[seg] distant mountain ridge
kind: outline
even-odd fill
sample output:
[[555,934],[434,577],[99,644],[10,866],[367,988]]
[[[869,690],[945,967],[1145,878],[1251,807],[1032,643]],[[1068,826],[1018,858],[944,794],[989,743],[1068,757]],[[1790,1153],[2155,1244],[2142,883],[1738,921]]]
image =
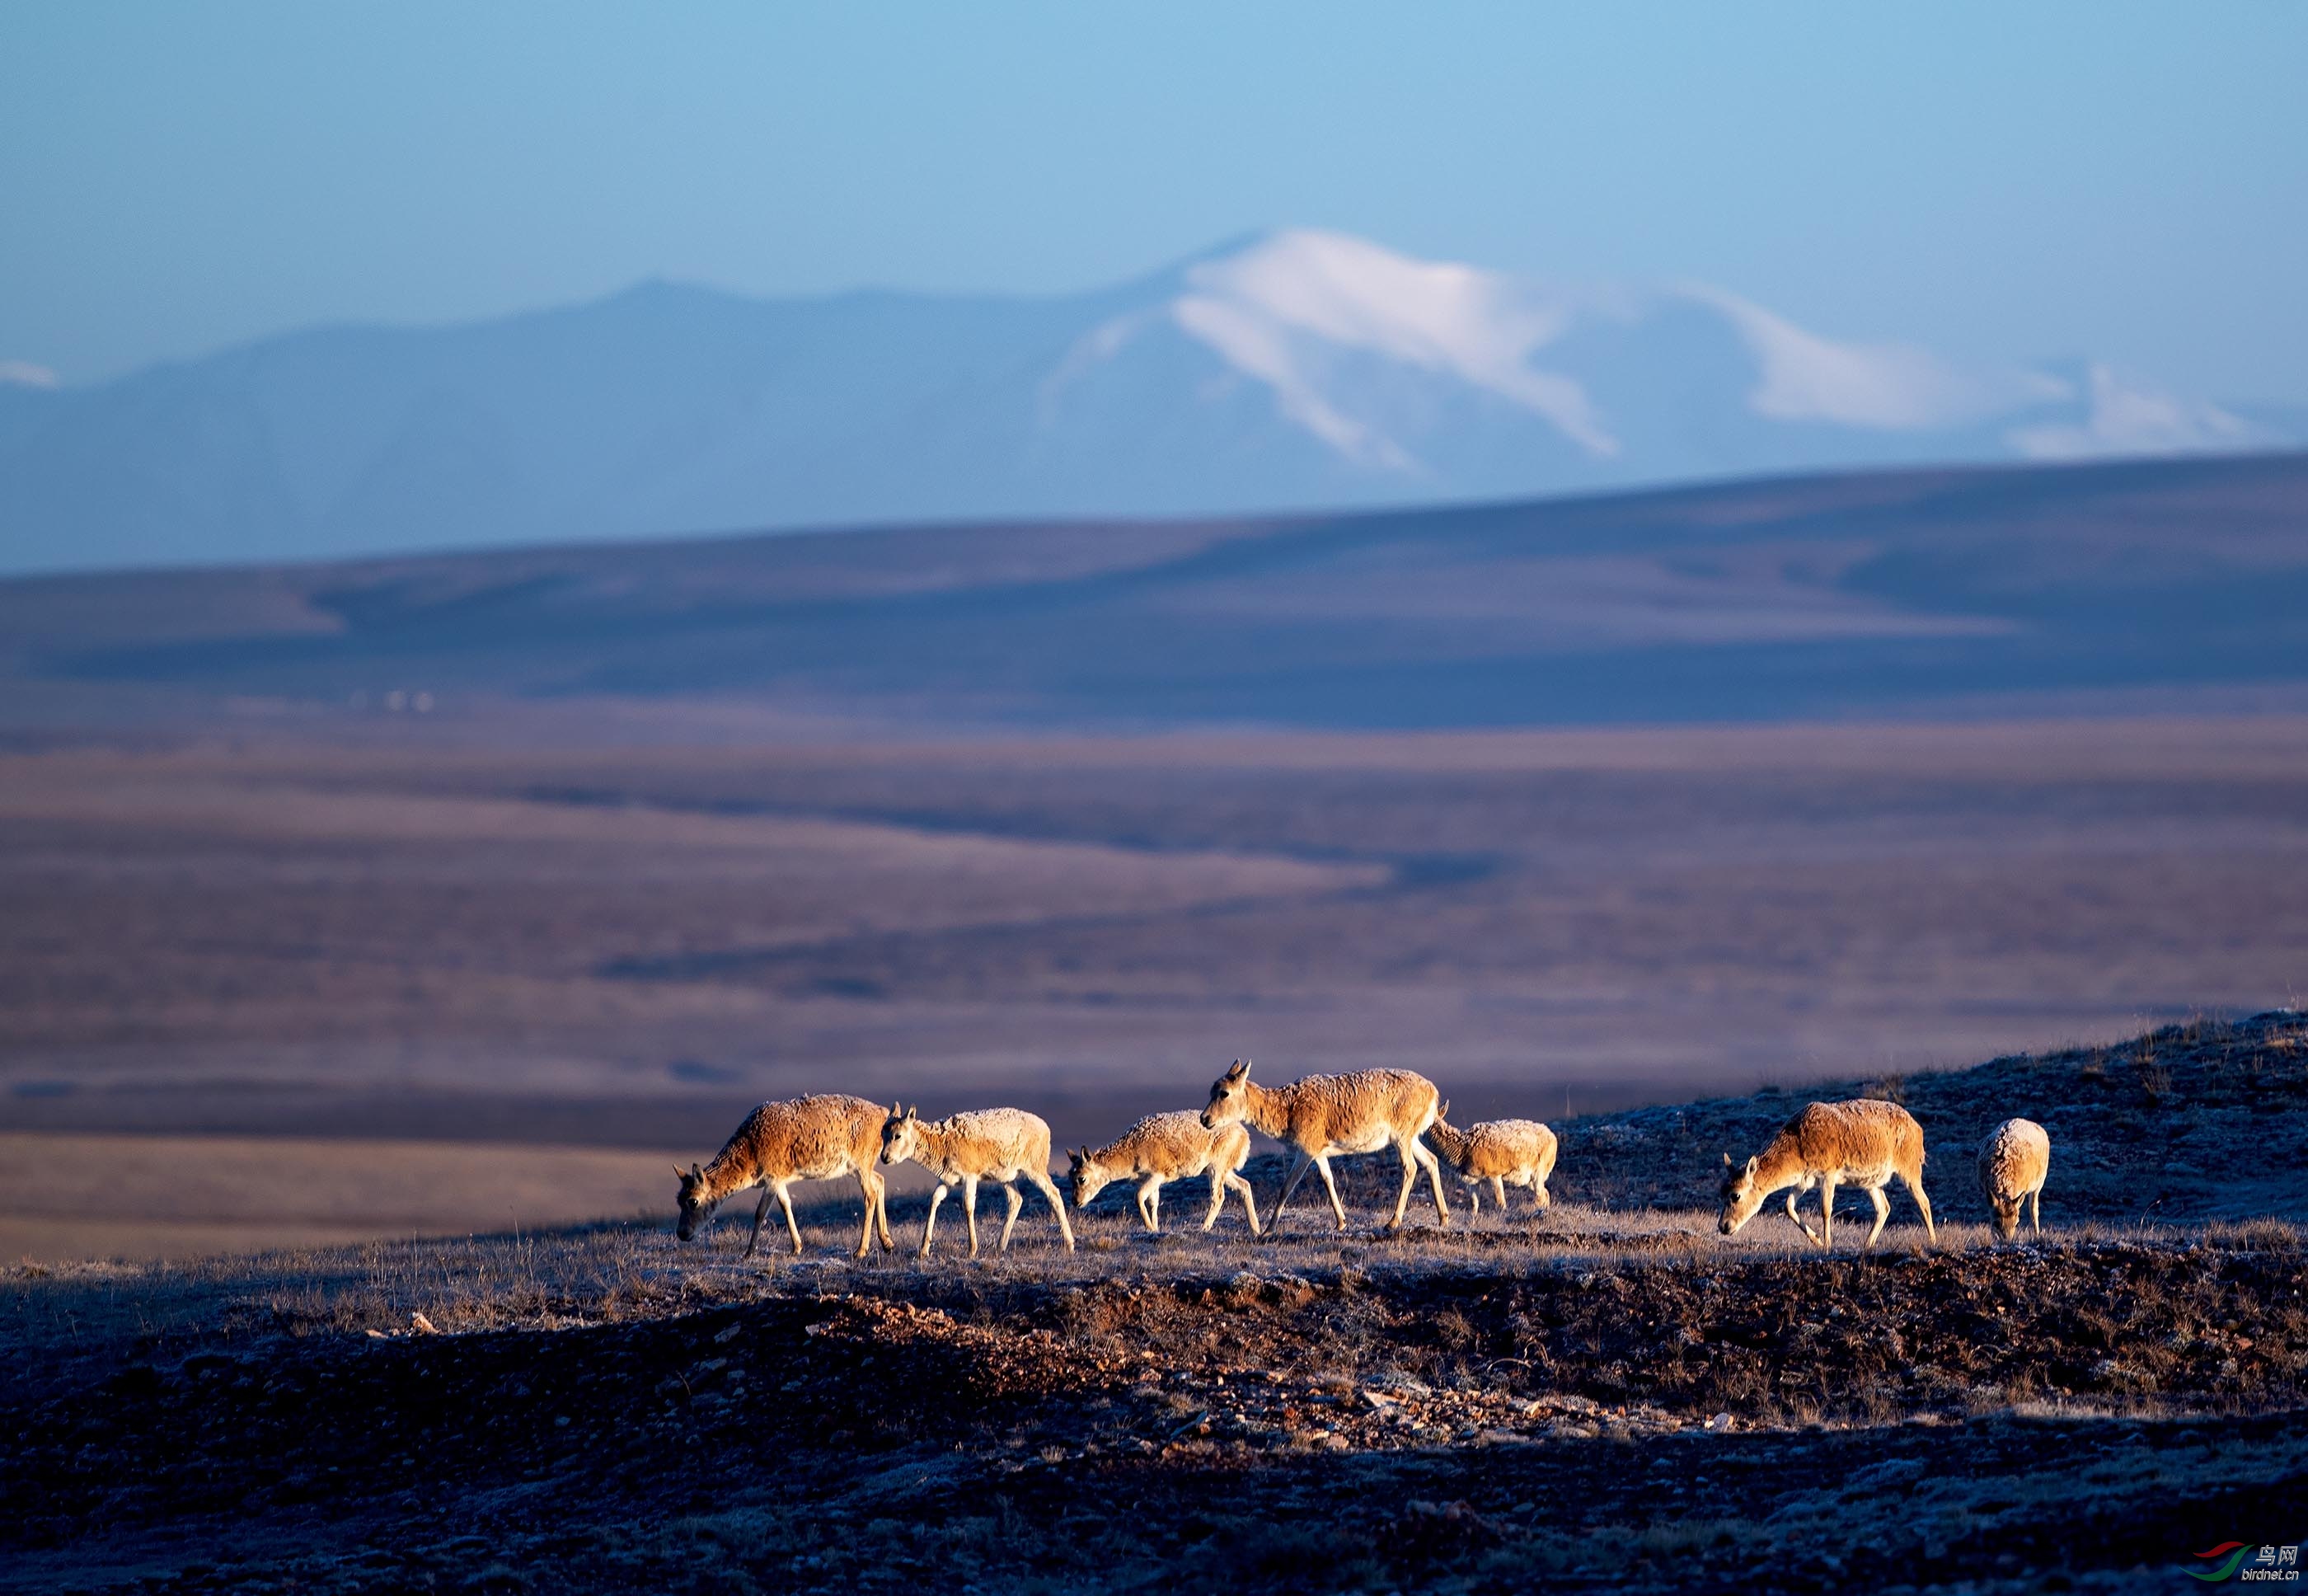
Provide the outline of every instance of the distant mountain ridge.
[[2077,459],[2252,450],[2293,443],[2295,417],[2237,414],[2092,362],[1967,367],[1908,344],[1836,342],[1718,288],[1551,284],[1406,257],[1356,237],[1298,229],[1248,238],[1110,290],[1040,299],[871,293],[775,301],[653,282],[590,305],[440,329],[336,328],[294,333],[81,390],[0,370],[0,569],[16,572],[268,559],[936,519],[1204,514],[1381,506],[1593,490],[1652,482],[1889,464]]

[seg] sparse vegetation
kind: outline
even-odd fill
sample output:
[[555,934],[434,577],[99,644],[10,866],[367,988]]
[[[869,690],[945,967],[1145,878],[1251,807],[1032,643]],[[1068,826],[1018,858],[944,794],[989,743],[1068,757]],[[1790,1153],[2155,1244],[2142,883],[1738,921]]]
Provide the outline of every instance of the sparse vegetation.
[[[1081,1215],[1078,1253],[1045,1238],[977,1261],[854,1258],[855,1195],[803,1207],[805,1255],[742,1260],[742,1221],[682,1251],[659,1223],[167,1265],[23,1268],[0,1284],[0,1584],[192,1590],[220,1583],[314,1589],[916,1588],[934,1575],[1003,1589],[1522,1589],[1535,1577],[1636,1588],[2129,1585],[2223,1538],[2281,1536],[2308,1502],[2308,1307],[2301,1283],[2304,1160],[2270,1163],[2262,1218],[2143,1225],[2126,1212],[2126,1090],[2097,1050],[1909,1079],[1927,1127],[2036,1087],[2088,1108],[2054,1143],[2055,1221],[2040,1240],[1992,1246],[1967,1179],[1946,1182],[1940,1247],[1900,1224],[1873,1255],[1819,1253],[1791,1229],[1720,1238],[1707,1211],[1650,1203],[1730,1125],[1774,1124],[1785,1101],[1731,1100],[1572,1122],[1558,1180],[1587,1179],[1539,1219],[1380,1231],[1400,1178],[1383,1157],[1340,1166],[1357,1229],[1339,1238],[1318,1212],[1257,1241],[1242,1227],[1148,1236],[1120,1186]],[[2286,1104],[2304,1067],[2297,1014],[2150,1036],[2192,1117]],[[890,1203],[901,1235],[921,1220],[918,1194]],[[1284,1171],[1271,1155],[1248,1171],[1267,1193]]]

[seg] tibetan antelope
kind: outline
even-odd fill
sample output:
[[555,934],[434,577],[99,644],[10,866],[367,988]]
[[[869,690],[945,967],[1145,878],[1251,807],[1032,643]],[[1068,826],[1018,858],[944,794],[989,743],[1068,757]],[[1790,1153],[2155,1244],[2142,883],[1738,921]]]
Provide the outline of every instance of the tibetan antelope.
[[2001,1125],[1988,1136],[1978,1152],[1977,1170],[1981,1186],[1991,1208],[1994,1229],[1999,1238],[2009,1239],[2016,1233],[2023,1204],[2030,1204],[2034,1229],[2040,1233],[2040,1194],[2048,1174],[2050,1146],[2047,1132],[2039,1125],[2025,1118],[2012,1118]]
[[916,1109],[893,1105],[884,1113],[881,1139],[881,1161],[894,1165],[912,1159],[936,1176],[919,1255],[928,1257],[936,1212],[952,1186],[961,1185],[972,1258],[979,1253],[975,1212],[978,1184],[987,1180],[1002,1187],[1008,1200],[1008,1211],[999,1246],[1006,1251],[1024,1199],[1012,1183],[1021,1173],[1046,1196],[1053,1209],[1070,1253],[1076,1246],[1064,1204],[1047,1171],[1052,1137],[1046,1123],[1034,1114],[1010,1108],[960,1113],[933,1123],[921,1120]]
[[679,1178],[677,1236],[685,1242],[709,1222],[721,1201],[757,1185],[766,1187],[756,1209],[745,1257],[754,1256],[771,1201],[781,1208],[797,1255],[804,1249],[788,1189],[795,1180],[829,1179],[855,1173],[865,1199],[865,1224],[856,1255],[865,1256],[877,1228],[885,1251],[892,1246],[886,1217],[883,1178],[874,1166],[885,1112],[866,1099],[827,1093],[766,1103],[754,1109],[709,1164],[676,1171]]
[[[1868,1192],[1875,1209],[1875,1221],[1864,1245],[1872,1247],[1889,1218],[1890,1203],[1883,1189],[1896,1174],[1921,1212],[1929,1238],[1936,1239],[1932,1210],[1921,1179],[1925,1156],[1922,1129],[1905,1109],[1885,1101],[1860,1100],[1837,1103],[1813,1103],[1789,1120],[1762,1153],[1737,1166],[1726,1152],[1719,1229],[1726,1237],[1738,1231],[1773,1193],[1789,1187],[1785,1207],[1789,1220],[1824,1248],[1831,1246],[1832,1203],[1838,1185],[1850,1183]],[[1796,1195],[1815,1186],[1821,1192],[1822,1224],[1816,1235],[1796,1212]]]
[[1249,1081],[1250,1060],[1236,1060],[1213,1085],[1201,1124],[1210,1129],[1241,1121],[1292,1147],[1295,1158],[1268,1223],[1270,1233],[1278,1226],[1281,1210],[1310,1165],[1319,1170],[1341,1231],[1348,1222],[1328,1160],[1331,1156],[1372,1152],[1393,1144],[1401,1158],[1403,1177],[1396,1209],[1388,1228],[1399,1229],[1420,1167],[1430,1176],[1439,1221],[1447,1222],[1449,1212],[1435,1155],[1417,1139],[1435,1120],[1439,1096],[1433,1083],[1413,1071],[1375,1068],[1343,1075],[1310,1075],[1280,1089],[1267,1089]]
[[1146,1230],[1158,1233],[1159,1189],[1167,1181],[1208,1174],[1210,1203],[1201,1228],[1210,1231],[1222,1211],[1228,1190],[1238,1192],[1254,1237],[1261,1231],[1251,1186],[1240,1174],[1250,1155],[1249,1132],[1238,1124],[1206,1130],[1193,1110],[1156,1114],[1140,1120],[1113,1143],[1094,1151],[1085,1147],[1070,1152],[1069,1180],[1077,1209],[1085,1208],[1107,1185],[1116,1180],[1141,1177],[1135,1201]]
[[1426,1135],[1439,1159],[1451,1166],[1467,1187],[1470,1207],[1479,1213],[1479,1188],[1487,1182],[1503,1215],[1507,1210],[1506,1186],[1532,1189],[1535,1209],[1545,1209],[1552,1203],[1546,1186],[1558,1157],[1557,1137],[1545,1124],[1520,1118],[1474,1123],[1462,1131],[1448,1124],[1449,1103],[1442,1104]]

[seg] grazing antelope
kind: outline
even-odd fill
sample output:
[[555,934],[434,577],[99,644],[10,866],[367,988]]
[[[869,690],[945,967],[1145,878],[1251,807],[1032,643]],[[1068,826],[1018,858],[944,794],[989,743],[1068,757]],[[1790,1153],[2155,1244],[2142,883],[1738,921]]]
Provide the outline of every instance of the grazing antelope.
[[1507,1210],[1505,1186],[1533,1189],[1535,1209],[1545,1209],[1552,1203],[1546,1186],[1557,1160],[1557,1137],[1545,1124],[1520,1118],[1474,1123],[1462,1131],[1448,1125],[1448,1101],[1442,1105],[1426,1134],[1439,1159],[1451,1166],[1467,1187],[1470,1207],[1479,1213],[1479,1188],[1487,1182],[1503,1213]]
[[[1877,1214],[1864,1245],[1872,1247],[1887,1222],[1890,1206],[1883,1189],[1897,1174],[1919,1209],[1929,1237],[1935,1242],[1935,1227],[1921,1178],[1925,1157],[1922,1130],[1911,1115],[1897,1105],[1870,1099],[1835,1103],[1812,1103],[1787,1123],[1763,1152],[1738,1167],[1726,1152],[1719,1229],[1726,1237],[1738,1231],[1773,1193],[1790,1186],[1785,1206],[1789,1220],[1823,1247],[1831,1247],[1832,1204],[1837,1186],[1848,1182],[1868,1192]],[[1816,1186],[1821,1190],[1822,1225],[1817,1235],[1796,1213],[1796,1195]]]
[[1994,1229],[1999,1238],[2009,1239],[2016,1233],[2023,1203],[2031,1204],[2034,1229],[2040,1233],[2040,1194],[2048,1174],[2050,1146],[2047,1132],[2034,1121],[2014,1117],[1999,1126],[1984,1142],[1977,1157],[1977,1175],[1992,1212]]
[[884,1180],[874,1165],[880,1145],[883,1110],[868,1100],[838,1093],[763,1103],[750,1114],[709,1164],[676,1171],[679,1178],[677,1236],[685,1242],[710,1221],[718,1205],[730,1195],[757,1185],[766,1187],[757,1207],[745,1256],[754,1255],[769,1204],[774,1199],[783,1212],[797,1255],[804,1249],[788,1189],[796,1179],[827,1179],[855,1173],[865,1199],[865,1225],[856,1255],[865,1256],[877,1227],[884,1250],[892,1247],[884,1205]]
[[1159,1190],[1166,1181],[1208,1174],[1210,1203],[1201,1229],[1210,1231],[1222,1211],[1228,1190],[1238,1192],[1254,1237],[1261,1231],[1251,1184],[1240,1175],[1251,1151],[1249,1134],[1240,1124],[1206,1130],[1193,1110],[1157,1114],[1140,1120],[1114,1143],[1095,1152],[1086,1147],[1070,1152],[1069,1180],[1077,1209],[1085,1208],[1107,1185],[1117,1179],[1141,1177],[1135,1202],[1147,1231],[1158,1232]]
[[1403,1180],[1390,1229],[1399,1229],[1420,1167],[1430,1176],[1439,1221],[1447,1222],[1449,1212],[1435,1156],[1417,1138],[1437,1117],[1438,1094],[1433,1083],[1413,1071],[1375,1068],[1343,1075],[1311,1075],[1279,1089],[1267,1089],[1249,1081],[1250,1060],[1236,1060],[1215,1083],[1200,1121],[1210,1129],[1241,1121],[1292,1147],[1295,1159],[1269,1221],[1270,1233],[1279,1223],[1280,1211],[1311,1164],[1320,1173],[1341,1231],[1348,1223],[1328,1160],[1331,1155],[1374,1152],[1392,1143],[1402,1159]]
[[932,1123],[921,1120],[916,1109],[892,1105],[884,1117],[881,1137],[881,1161],[894,1165],[912,1159],[937,1176],[919,1254],[928,1256],[936,1212],[953,1184],[961,1184],[972,1258],[979,1255],[975,1211],[978,1184],[983,1180],[1000,1186],[1009,1201],[999,1247],[1006,1251],[1024,1199],[1012,1183],[1021,1172],[1050,1202],[1070,1253],[1076,1246],[1063,1200],[1047,1173],[1052,1135],[1046,1122],[1033,1114],[1012,1108],[959,1113]]

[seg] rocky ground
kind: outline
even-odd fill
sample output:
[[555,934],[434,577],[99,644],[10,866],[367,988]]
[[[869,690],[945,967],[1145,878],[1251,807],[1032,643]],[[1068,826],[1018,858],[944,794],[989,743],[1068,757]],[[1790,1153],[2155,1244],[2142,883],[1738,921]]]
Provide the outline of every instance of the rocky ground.
[[[1112,1203],[1084,1218],[1081,1252],[1063,1254],[1032,1207],[1006,1257],[851,1260],[834,1249],[849,1215],[826,1209],[806,1259],[738,1262],[731,1237],[702,1252],[642,1228],[339,1251],[230,1264],[19,1272],[0,1298],[0,1587],[17,1589],[866,1590],[1407,1589],[2167,1589],[2212,1545],[2299,1543],[2308,1524],[2308,1303],[2296,1201],[2250,1222],[2110,1224],[2087,1098],[2054,1131],[2054,1228],[2038,1241],[1996,1247],[1959,1216],[1934,1249],[1902,1223],[1874,1255],[1812,1251],[1783,1223],[1725,1241],[1697,1210],[1564,1202],[1540,1221],[1339,1238],[1300,1214],[1280,1241],[1252,1242],[1231,1214],[1216,1233],[1139,1237]],[[2165,1101],[2201,1101],[2226,1080],[2254,1123],[2297,1111],[2296,1018],[2159,1033],[2143,1048]],[[1770,1102],[1695,1106],[1653,1189],[1678,1191],[1728,1134],[1785,1117]],[[2090,1079],[2083,1057],[1988,1065],[1973,1083],[1984,1101],[2012,1078]],[[1902,1083],[1926,1126],[1954,1114],[1952,1077]],[[1671,1118],[1623,1116],[1621,1179]],[[2105,1111],[2114,1131],[2159,1113],[2131,1096]],[[1964,1209],[1954,1159],[1942,1158],[1942,1208]],[[1606,1142],[1593,1125],[1566,1127],[1566,1157]]]
[[1944,1213],[1984,1219],[1973,1169],[1975,1151],[1994,1125],[2017,1115],[2045,1125],[2055,1152],[2045,1211],[2072,1221],[2187,1222],[2286,1212],[2308,1219],[2308,1014],[2280,1010],[2235,1022],[2203,1021],[2166,1028],[2118,1045],[1999,1058],[1969,1069],[1815,1085],[1599,1117],[1568,1126],[1563,1160],[1582,1199],[1615,1207],[1690,1203],[1713,1193],[1723,1152],[1759,1152],[1779,1125],[1810,1100],[1854,1096],[1887,1097],[1908,1107],[1926,1132],[1927,1186]]

